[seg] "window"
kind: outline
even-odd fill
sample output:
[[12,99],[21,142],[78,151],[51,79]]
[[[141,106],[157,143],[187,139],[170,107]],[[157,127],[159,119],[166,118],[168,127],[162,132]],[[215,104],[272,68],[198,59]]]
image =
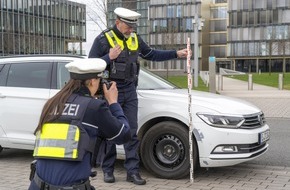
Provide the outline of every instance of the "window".
[[192,18],[187,18],[186,21],[186,31],[188,32],[189,31],[193,31],[193,27]]
[[60,89],[69,81],[70,77],[68,70],[65,67],[65,66],[67,63],[68,62],[64,62],[62,63],[58,63],[57,68],[57,89]]
[[174,7],[175,6],[171,5],[167,7],[167,17],[170,18],[174,18]]
[[177,5],[176,17],[180,17],[178,18],[182,17],[182,9],[181,5]]
[[22,64],[12,64],[8,73],[7,84],[7,86],[14,87],[18,87],[39,88],[50,88],[50,76],[52,64],[50,63],[26,63]]

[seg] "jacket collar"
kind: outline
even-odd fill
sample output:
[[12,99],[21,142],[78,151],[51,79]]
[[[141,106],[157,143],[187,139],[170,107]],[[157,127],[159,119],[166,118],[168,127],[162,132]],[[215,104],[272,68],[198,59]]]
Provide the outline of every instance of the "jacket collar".
[[118,30],[116,25],[114,25],[112,29],[115,33],[119,39],[123,39],[127,40],[123,34]]

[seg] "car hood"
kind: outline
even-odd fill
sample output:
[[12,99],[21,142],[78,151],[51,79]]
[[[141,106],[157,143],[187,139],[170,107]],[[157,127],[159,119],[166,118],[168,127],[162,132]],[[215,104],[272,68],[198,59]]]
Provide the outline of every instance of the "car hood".
[[[248,102],[240,99],[212,93],[192,90],[191,95],[192,99],[191,104],[194,111],[196,107],[203,107],[207,110],[211,110],[219,113],[230,114],[238,114],[244,115],[256,113],[261,112],[259,108]],[[168,105],[170,101],[172,103],[177,103],[183,106],[188,106],[188,89],[156,89],[154,90],[139,90],[138,93],[141,97],[152,100],[156,100],[166,102]]]

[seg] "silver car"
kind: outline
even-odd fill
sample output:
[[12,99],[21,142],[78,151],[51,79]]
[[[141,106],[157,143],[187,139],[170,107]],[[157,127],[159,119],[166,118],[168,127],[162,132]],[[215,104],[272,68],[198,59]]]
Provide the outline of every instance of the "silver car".
[[[218,167],[234,165],[254,159],[266,152],[268,148],[269,132],[269,127],[266,123],[263,112],[252,104],[241,100],[205,92],[193,91],[192,98],[192,150],[190,150],[189,132],[188,89],[180,89],[170,83],[146,70],[141,68],[138,85],[139,110],[138,115],[139,128],[138,135],[140,142],[140,157],[146,169],[157,177],[175,179],[182,178],[189,174],[190,163],[188,154],[192,153],[194,167]],[[34,56],[0,57],[0,150],[7,148],[26,149],[33,150],[35,137],[33,132],[37,125],[42,108],[47,99],[53,96],[69,80],[69,74],[64,65],[76,59],[84,59],[82,57],[63,55],[38,55]],[[122,146],[118,146],[118,158],[124,157],[124,151]]]

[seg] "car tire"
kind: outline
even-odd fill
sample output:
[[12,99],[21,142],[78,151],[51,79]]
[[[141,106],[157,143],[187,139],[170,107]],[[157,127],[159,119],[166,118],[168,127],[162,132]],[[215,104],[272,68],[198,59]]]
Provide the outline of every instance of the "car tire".
[[[190,163],[189,152],[190,148],[188,135],[189,135],[188,129],[184,126],[177,122],[169,121],[165,121],[154,125],[148,130],[142,139],[140,149],[140,154],[142,162],[147,170],[151,173],[157,177],[161,178],[172,179],[178,179],[183,178],[189,174],[190,170]],[[193,142],[193,158],[194,168],[196,168],[197,162],[197,147],[194,139]]]

